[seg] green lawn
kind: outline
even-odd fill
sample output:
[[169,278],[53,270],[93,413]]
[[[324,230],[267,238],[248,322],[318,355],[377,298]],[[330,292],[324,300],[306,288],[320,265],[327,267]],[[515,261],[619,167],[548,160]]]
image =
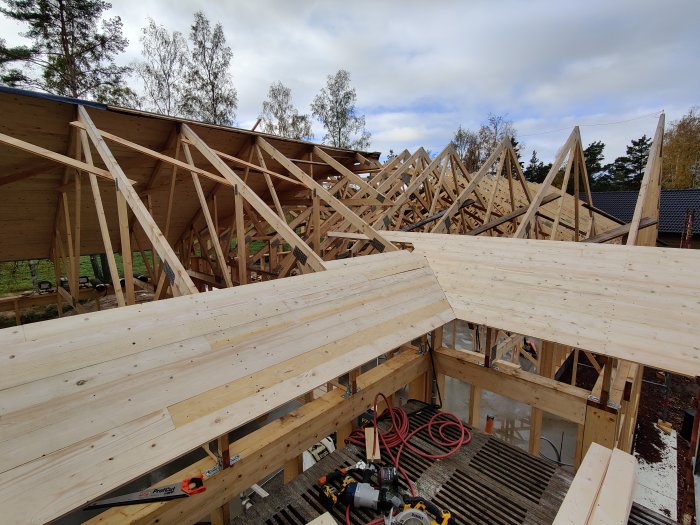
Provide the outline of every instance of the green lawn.
[[[32,280],[28,261],[0,262],[0,294],[15,293],[32,289]],[[37,260],[38,281],[46,280],[54,284],[55,278],[53,264],[49,259]],[[89,256],[80,256],[80,276],[94,277],[93,271]],[[147,270],[140,253],[136,252],[133,256],[134,273],[139,273],[147,275]],[[249,246],[249,255],[255,254],[266,245],[266,241],[252,241]],[[122,259],[119,254],[114,254],[120,276],[123,276],[123,268]],[[236,240],[232,240],[230,250],[235,252],[236,246]],[[151,258],[150,251],[145,251],[146,257]],[[284,244],[283,249],[289,250],[288,246]]]
[[[0,262],[0,294],[20,292],[32,289],[32,281],[28,261]],[[38,260],[37,275],[37,281],[46,280],[55,285],[55,277],[53,265],[49,259]],[[79,275],[93,278],[94,276],[89,256],[81,256],[80,261],[80,268]],[[140,253],[134,253],[133,258],[134,273],[138,273],[147,274],[147,270]],[[115,258],[120,276],[123,276],[123,265],[121,256],[115,253]],[[146,252],[146,256],[150,258],[150,252]]]

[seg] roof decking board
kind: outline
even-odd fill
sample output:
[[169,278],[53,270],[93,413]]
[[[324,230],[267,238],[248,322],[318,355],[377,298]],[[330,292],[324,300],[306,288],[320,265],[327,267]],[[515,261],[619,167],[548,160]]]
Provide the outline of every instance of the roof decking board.
[[427,257],[458,318],[551,341],[690,376],[700,375],[700,286],[697,281],[700,255],[690,250],[578,243],[394,232],[382,232],[393,242],[412,242],[416,252]]
[[0,345],[3,372],[0,394],[0,482],[13,486],[0,501],[0,511],[12,522],[51,520],[186,452],[452,319],[452,311],[425,260],[404,251],[345,265],[331,271],[41,323],[0,331],[0,341],[13,343]]

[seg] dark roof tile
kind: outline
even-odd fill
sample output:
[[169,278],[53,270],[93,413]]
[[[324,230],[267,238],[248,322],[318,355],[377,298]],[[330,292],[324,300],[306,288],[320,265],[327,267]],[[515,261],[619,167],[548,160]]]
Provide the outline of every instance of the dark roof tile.
[[[683,189],[681,190],[662,190],[660,202],[660,214],[659,233],[682,233],[686,210],[695,209],[694,232],[700,234],[700,189]],[[634,191],[617,191],[613,192],[592,192],[593,205],[627,223],[631,221],[636,203],[638,192]]]

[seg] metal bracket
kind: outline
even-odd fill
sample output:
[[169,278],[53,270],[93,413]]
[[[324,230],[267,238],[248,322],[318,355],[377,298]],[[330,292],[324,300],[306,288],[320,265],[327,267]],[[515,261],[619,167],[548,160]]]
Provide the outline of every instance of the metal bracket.
[[[203,473],[205,478],[209,478],[218,472],[222,470],[222,459],[219,455],[218,458],[217,464],[213,466],[209,469]],[[242,457],[238,454],[230,457],[229,466],[232,466],[239,461]]]
[[[598,397],[591,394],[587,395],[587,400],[602,406],[601,399]],[[621,409],[621,405],[617,403],[613,402],[609,400],[606,406],[609,408],[616,410],[620,410]]]
[[378,252],[383,253],[385,249],[385,245],[376,239],[371,239],[370,243]]
[[345,399],[347,399],[353,395],[361,391],[363,389],[362,388],[358,386],[355,392],[352,391],[352,386],[350,385],[349,384],[346,390],[341,396]]
[[175,275],[172,269],[168,263],[167,261],[164,261],[163,267],[165,273],[168,278],[170,283],[173,284],[175,279]]
[[292,252],[294,256],[302,265],[307,263],[307,257],[299,248],[295,246]]

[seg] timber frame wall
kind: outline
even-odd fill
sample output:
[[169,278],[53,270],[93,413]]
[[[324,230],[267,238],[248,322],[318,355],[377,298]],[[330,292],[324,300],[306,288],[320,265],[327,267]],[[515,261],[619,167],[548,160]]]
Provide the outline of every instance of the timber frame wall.
[[[155,300],[299,274],[325,271],[329,260],[393,251],[412,244],[390,232],[424,232],[652,246],[656,245],[664,120],[659,120],[633,220],[625,225],[592,207],[579,129],[572,130],[542,185],[526,183],[509,140],[504,140],[476,173],[467,173],[451,145],[431,159],[424,150],[402,153],[382,166],[376,154],[342,151],[302,142],[284,141],[263,134],[220,129],[121,110],[89,107],[70,101],[32,100],[42,113],[58,106],[72,117],[65,122],[65,154],[31,140],[31,127],[4,123],[0,137],[6,170],[0,176],[0,188],[21,195],[35,186],[55,190],[28,206],[30,213],[47,215],[47,201],[55,202],[47,228],[27,233],[43,240],[39,247],[29,242],[13,256],[6,242],[2,260],[52,257],[57,278],[66,275],[69,289],[58,288],[59,316],[65,303],[81,311],[78,282],[80,254],[106,253],[112,282],[120,282],[114,253],[122,254],[125,285],[113,287],[118,306],[134,305],[137,286],[150,288]],[[239,454],[242,461],[209,477],[206,492],[196,498],[109,510],[90,522],[193,522],[210,513],[215,523],[226,522],[226,502],[275,469],[284,466],[286,480],[298,473],[300,452],[335,431],[340,447],[351,430],[354,418],[369,407],[376,393],[392,394],[408,384],[410,397],[432,400],[434,373],[443,396],[445,374],[471,385],[469,423],[479,428],[479,399],[486,389],[532,406],[529,451],[538,454],[543,411],[578,424],[576,465],[592,442],[631,451],[644,366],[543,340],[536,360],[519,346],[524,336],[538,338],[538,333],[518,334],[462,319],[423,335],[424,348],[430,340],[437,368],[434,372],[427,356],[408,344],[386,354],[386,362],[361,375],[359,369],[328,383],[325,390],[305,394],[303,407],[232,444],[224,434],[216,445],[224,457]],[[474,342],[470,350],[443,346],[443,331],[455,333],[458,323],[469,323]],[[575,387],[576,363],[585,358],[600,374],[592,392]],[[132,254],[139,251],[147,265],[149,284],[133,279]],[[168,479],[175,480],[210,469],[215,460],[209,457]],[[567,359],[574,362],[571,385],[554,380],[555,373]],[[535,362],[537,373],[524,372],[519,366],[520,356]],[[236,148],[226,148],[228,135],[236,135]],[[122,135],[110,128],[111,118],[118,120]],[[148,135],[154,129],[168,130],[166,137]],[[17,234],[9,241],[19,248],[23,238]],[[32,98],[17,91],[14,102]],[[19,299],[12,299],[12,308],[20,309]],[[11,102],[3,92],[0,104]],[[575,191],[566,193],[571,180]]]

